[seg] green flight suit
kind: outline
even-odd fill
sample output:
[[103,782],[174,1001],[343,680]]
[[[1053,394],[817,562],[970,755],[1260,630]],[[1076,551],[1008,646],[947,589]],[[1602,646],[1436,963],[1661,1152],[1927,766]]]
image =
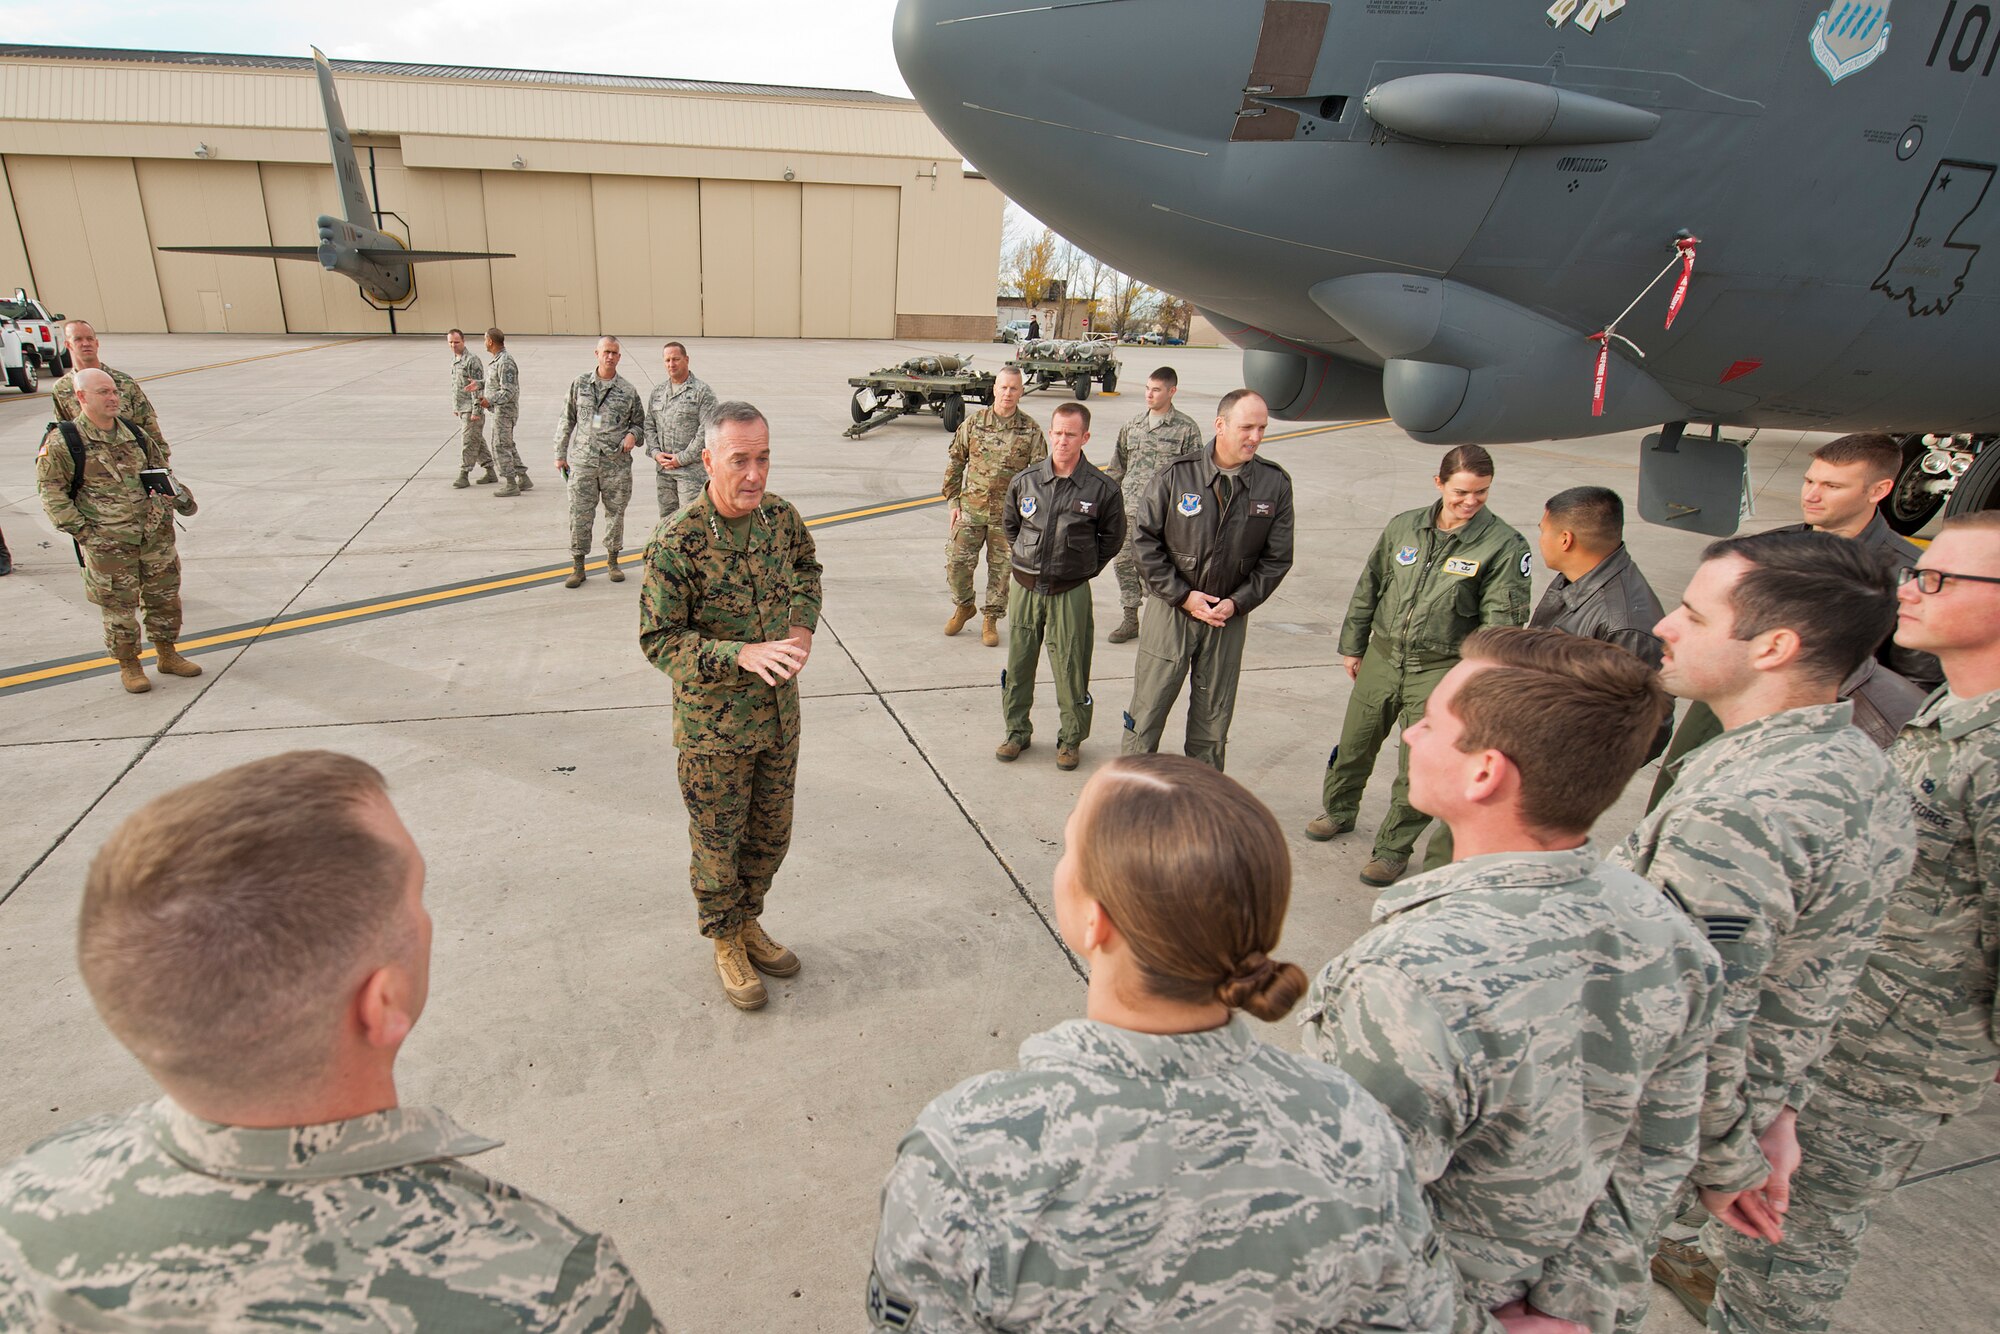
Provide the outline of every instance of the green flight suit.
[[[1419,721],[1430,693],[1457,662],[1464,637],[1483,625],[1524,625],[1530,612],[1531,558],[1526,539],[1487,508],[1453,531],[1436,527],[1441,501],[1394,517],[1386,527],[1358,580],[1340,636],[1340,653],[1363,659],[1350,696],[1339,742],[1329,759],[1322,792],[1324,810],[1337,822],[1354,823],[1366,783],[1391,727]],[[1376,858],[1406,861],[1429,818],[1408,803],[1408,749],[1403,746],[1390,805],[1373,845]],[[1449,831],[1441,828],[1431,841],[1424,864],[1427,870],[1451,860]]]

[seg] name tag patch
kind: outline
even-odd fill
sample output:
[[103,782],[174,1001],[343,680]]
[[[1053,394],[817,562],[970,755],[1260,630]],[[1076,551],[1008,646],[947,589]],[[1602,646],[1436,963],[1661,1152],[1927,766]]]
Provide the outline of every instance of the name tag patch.
[[1268,517],[1274,515],[1275,507],[1271,501],[1252,502],[1251,511],[1252,517]]
[[1443,567],[1444,573],[1461,576],[1473,576],[1477,574],[1480,568],[1480,561],[1464,558],[1448,558],[1444,563]]
[[1090,515],[1094,512],[1095,506],[1095,502],[1079,500],[1074,503],[1075,512],[1084,515]]

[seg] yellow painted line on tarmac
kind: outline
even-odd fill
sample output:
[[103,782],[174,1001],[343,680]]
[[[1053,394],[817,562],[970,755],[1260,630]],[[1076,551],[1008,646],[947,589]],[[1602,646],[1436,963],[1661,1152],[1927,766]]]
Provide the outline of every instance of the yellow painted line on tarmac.
[[[295,348],[147,375],[133,378],[143,383],[188,374],[230,367],[374,340],[374,336],[358,336],[310,346]],[[36,401],[50,397],[46,392],[3,400],[15,403]]]
[[[183,652],[241,643],[421,607],[433,606],[566,577],[572,569],[570,562],[558,566],[359,605],[303,615],[182,640],[177,645]],[[34,668],[0,677],[0,690],[93,673],[116,666],[116,660],[109,655]],[[808,518],[809,529],[941,505],[946,501],[942,496],[914,498]],[[608,565],[608,558],[586,562],[586,572],[603,571]],[[156,658],[155,651],[148,647],[139,654],[143,661]]]
[[1390,423],[1394,420],[1386,417],[1379,419],[1372,419],[1338,423],[1275,434],[1266,434],[1265,442],[1294,439]]

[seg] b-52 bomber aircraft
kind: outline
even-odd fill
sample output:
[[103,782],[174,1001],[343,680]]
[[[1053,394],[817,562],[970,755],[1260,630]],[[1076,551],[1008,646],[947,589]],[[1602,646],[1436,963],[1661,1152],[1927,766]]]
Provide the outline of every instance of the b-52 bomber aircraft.
[[2000,5],[1956,0],[1184,0],[901,0],[893,33],[900,66],[919,102],[968,159],[1014,200],[1097,257],[1193,303],[1244,351],[1244,380],[1290,420],[1388,415],[1416,439],[1437,444],[1555,439],[1662,426],[1642,453],[1647,516],[1717,533],[1735,527],[1743,454],[1715,438],[1723,426],[1887,431],[1907,438],[1904,485],[1918,501],[1952,487],[1952,510],[2000,506],[2000,377],[1990,363],[2000,338]]
[[335,90],[331,66],[321,51],[311,48],[328,134],[330,153],[341,194],[344,218],[321,215],[317,220],[319,243],[315,246],[228,245],[159,247],[162,251],[317,261],[326,271],[350,277],[373,303],[390,312],[392,330],[395,311],[414,298],[414,277],[411,266],[416,263],[515,257],[508,253],[410,249],[400,238],[379,229],[380,215],[370,202],[350,135]]

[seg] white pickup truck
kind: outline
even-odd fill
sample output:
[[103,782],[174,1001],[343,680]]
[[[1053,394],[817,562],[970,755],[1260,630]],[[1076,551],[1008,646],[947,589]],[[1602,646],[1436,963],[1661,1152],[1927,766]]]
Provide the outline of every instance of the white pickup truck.
[[31,394],[38,390],[37,356],[26,350],[21,333],[12,320],[0,318],[0,371],[4,373],[7,382],[24,393]]
[[17,286],[11,298],[0,297],[0,318],[13,319],[21,335],[24,349],[31,358],[39,360],[42,374],[59,378],[70,366],[70,355],[63,347],[62,314],[49,312],[44,304]]

